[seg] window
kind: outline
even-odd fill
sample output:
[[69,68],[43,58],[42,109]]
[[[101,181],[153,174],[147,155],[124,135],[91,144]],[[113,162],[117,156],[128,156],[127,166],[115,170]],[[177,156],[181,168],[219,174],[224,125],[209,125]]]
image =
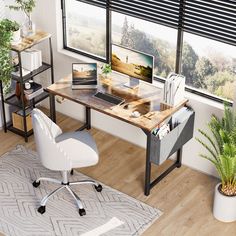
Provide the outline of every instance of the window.
[[228,99],[233,100],[233,84],[236,79],[236,47],[209,39],[194,35],[193,34],[185,33],[184,36],[184,41],[182,55],[182,72],[186,77],[186,84],[192,87],[199,89],[203,92],[208,92],[215,95]]
[[75,0],[66,0],[65,10],[64,29],[65,30],[64,37],[64,45],[67,49],[75,51],[87,55],[91,55],[98,59],[106,60],[106,9],[99,7],[95,6]]
[[168,0],[162,0],[158,1],[150,0],[143,1],[139,0],[128,1],[122,0],[62,0],[63,6],[64,46],[65,48],[99,60],[105,62],[109,60],[111,43],[119,44],[155,56],[155,67],[154,72],[157,77],[166,78],[170,71],[174,71],[184,74],[186,77],[187,90],[220,101],[224,101],[220,98],[233,99],[233,94],[232,85],[236,78],[236,38],[235,34],[236,20],[236,2],[232,0],[228,1],[224,1],[214,0],[210,1],[200,0],[180,0],[176,1]]
[[154,56],[155,60],[155,65],[154,74],[158,76],[165,77],[171,72],[175,70],[176,46],[177,30],[139,19],[122,14],[113,12],[112,15],[112,42],[118,44],[140,51]]

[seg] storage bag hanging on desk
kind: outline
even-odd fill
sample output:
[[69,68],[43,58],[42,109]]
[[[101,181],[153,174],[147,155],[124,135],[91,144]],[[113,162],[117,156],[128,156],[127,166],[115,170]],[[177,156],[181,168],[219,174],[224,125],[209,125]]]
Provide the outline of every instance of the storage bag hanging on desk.
[[158,165],[162,163],[178,150],[193,137],[194,123],[195,112],[191,109],[186,107],[183,107],[177,112],[171,118],[168,122],[172,128],[170,132],[165,136],[161,139],[152,134],[151,137],[151,162]]

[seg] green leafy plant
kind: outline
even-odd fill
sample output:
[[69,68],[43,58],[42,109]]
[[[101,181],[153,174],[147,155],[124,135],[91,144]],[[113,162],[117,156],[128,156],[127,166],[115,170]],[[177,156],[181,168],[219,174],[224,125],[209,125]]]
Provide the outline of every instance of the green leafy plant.
[[[13,68],[12,66],[10,53],[11,43],[13,33],[18,26],[19,29],[19,24],[14,21],[13,21],[6,19],[2,19],[4,20],[0,20],[0,79],[2,82],[3,86],[7,87],[8,86],[11,79],[11,73]],[[4,90],[7,92],[7,89]]]
[[[202,130],[198,130],[204,139],[196,138],[197,141],[208,151],[209,155],[200,154],[200,156],[208,160],[214,164],[221,179],[221,192],[228,196],[232,196],[236,195],[236,116],[233,112],[231,108],[225,106],[223,118],[221,120],[213,114],[209,123],[208,122],[208,127],[211,132],[212,136],[211,136]],[[206,143],[205,141],[209,141]]]
[[19,11],[20,10],[24,12],[27,16],[29,18],[30,18],[30,14],[31,14],[36,4],[36,0],[15,0],[16,5],[9,5],[8,7],[13,10]]
[[112,72],[111,65],[112,64],[104,64],[102,67],[102,73],[106,75]]
[[15,21],[12,21],[11,25],[11,29],[14,33],[14,31],[18,31],[20,29],[20,25]]

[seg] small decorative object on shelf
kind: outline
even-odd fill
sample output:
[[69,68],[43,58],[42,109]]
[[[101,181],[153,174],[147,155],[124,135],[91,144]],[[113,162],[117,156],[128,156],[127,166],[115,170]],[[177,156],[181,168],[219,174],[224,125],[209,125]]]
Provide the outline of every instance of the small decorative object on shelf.
[[14,20],[12,27],[13,34],[11,42],[11,44],[17,44],[21,42],[21,36],[20,25],[15,21]]
[[110,73],[112,72],[111,65],[112,64],[105,64],[101,67],[102,71],[102,76],[103,74],[105,78],[109,78]]
[[[51,77],[50,84],[54,83],[53,62],[53,55],[51,38],[50,34],[42,31],[38,31],[33,35],[23,38],[19,44],[13,45],[8,44],[8,50],[7,52],[9,56],[11,51],[15,53],[17,58],[14,68],[17,70],[12,71],[13,66],[11,64],[12,59],[10,57],[8,66],[9,66],[8,82],[12,80],[16,81],[15,93],[7,96],[3,96],[3,86],[2,79],[7,77],[0,77],[0,93],[1,97],[2,111],[4,127],[4,131],[7,132],[9,130],[24,137],[26,142],[28,141],[28,137],[33,133],[32,128],[30,128],[30,117],[27,111],[32,109],[37,104],[47,98],[48,98],[49,94],[43,90],[43,86],[34,82],[34,77],[45,71],[49,69],[51,70]],[[49,59],[48,57],[49,62],[42,62],[41,58],[42,58],[41,54],[42,52],[33,48],[33,46],[47,40],[48,40],[49,44]],[[29,51],[32,56],[34,62],[31,66],[30,70],[23,69],[23,65],[24,61],[25,51]],[[20,111],[20,114],[16,113],[12,114],[12,118],[16,120],[7,122],[6,119],[5,108],[5,104],[12,106],[12,110],[16,110]],[[1,20],[0,22],[0,32],[1,30]],[[0,33],[0,41],[2,35]],[[0,68],[0,76],[1,74],[1,66]]]
[[15,90],[15,94],[18,99],[20,99],[21,93],[20,82],[17,81],[16,83]]
[[15,4],[17,5],[12,5],[8,6],[10,9],[18,11],[23,11],[25,16],[25,20],[22,26],[22,36],[24,37],[29,36],[35,33],[35,25],[32,21],[31,16],[31,14],[35,6],[36,1],[34,0],[15,0]]

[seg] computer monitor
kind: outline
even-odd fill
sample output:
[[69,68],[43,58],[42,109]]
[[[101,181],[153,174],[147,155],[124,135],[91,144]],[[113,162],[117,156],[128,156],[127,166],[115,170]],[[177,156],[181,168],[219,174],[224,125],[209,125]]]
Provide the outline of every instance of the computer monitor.
[[144,82],[152,83],[153,75],[154,61],[154,57],[151,55],[146,54],[135,50],[124,47],[119,45],[113,44],[112,47],[112,55],[111,64],[112,70],[116,71],[118,72],[129,76],[129,82],[124,85],[131,88],[135,87],[139,84],[139,80],[146,81]]
[[97,88],[97,64],[95,63],[73,63],[72,66],[72,89],[80,89],[87,88],[85,89],[93,88]]

